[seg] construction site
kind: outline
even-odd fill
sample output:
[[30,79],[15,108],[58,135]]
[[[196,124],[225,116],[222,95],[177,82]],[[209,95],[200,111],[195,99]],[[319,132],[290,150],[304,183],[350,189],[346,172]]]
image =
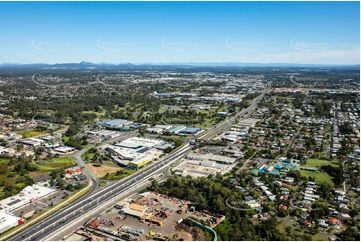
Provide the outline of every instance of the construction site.
[[[191,206],[190,202],[160,194],[151,192],[139,194],[121,201],[99,216],[88,221],[85,225],[65,239],[68,241],[93,240],[101,241],[108,240],[182,240],[188,241],[195,240],[207,240],[207,230],[211,230],[225,218],[221,216],[214,216],[206,212],[197,211]],[[186,222],[194,217],[203,224],[200,227]]]

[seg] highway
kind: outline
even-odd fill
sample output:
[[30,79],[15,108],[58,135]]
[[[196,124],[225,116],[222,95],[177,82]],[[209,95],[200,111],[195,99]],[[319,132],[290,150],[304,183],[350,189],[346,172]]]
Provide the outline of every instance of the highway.
[[[99,206],[125,192],[135,185],[145,181],[150,177],[164,171],[168,167],[185,155],[193,148],[193,145],[187,142],[168,155],[158,162],[153,163],[137,172],[100,190],[95,190],[90,194],[72,203],[41,221],[26,229],[9,239],[14,241],[27,240],[33,241],[36,240],[41,240],[60,229],[67,224],[75,221],[80,218],[85,214],[95,209]],[[236,119],[253,111],[267,90],[266,88],[259,96],[252,101],[249,107],[236,114],[236,115],[218,124],[213,128],[208,130],[198,137],[202,139],[207,139],[211,138],[227,129],[229,129]],[[81,160],[81,152],[77,156],[80,160]]]
[[81,199],[61,210],[49,217],[14,236],[10,240],[16,241],[25,240],[40,240],[52,232],[58,229],[67,222],[78,219],[83,214],[95,208],[99,205],[116,196],[121,193],[134,184],[143,180],[152,175],[156,174],[160,168],[165,167],[184,155],[189,152],[193,146],[188,143],[179,148],[175,152],[170,154],[160,161],[152,164],[148,166],[136,173],[96,192],[87,197]]
[[257,108],[258,104],[262,99],[265,93],[266,93],[270,90],[268,86],[261,93],[261,94],[254,99],[252,101],[249,106],[245,109],[242,110],[235,115],[217,124],[212,128],[206,132],[197,137],[199,138],[197,139],[209,139],[229,129],[235,121],[239,118],[248,114],[252,112]]

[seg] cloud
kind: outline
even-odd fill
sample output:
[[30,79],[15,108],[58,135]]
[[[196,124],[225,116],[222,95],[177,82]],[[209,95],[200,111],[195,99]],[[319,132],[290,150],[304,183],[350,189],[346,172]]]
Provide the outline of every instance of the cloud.
[[96,43],[97,47],[102,50],[108,52],[120,52],[128,50],[131,48],[134,48],[135,44],[136,43],[120,42],[113,42],[105,41],[102,39],[98,39]]
[[193,50],[198,47],[199,47],[200,44],[195,42],[174,42],[167,41],[166,39],[162,39],[160,42],[162,48],[169,51],[176,52],[185,52]]
[[259,53],[255,54],[249,53],[243,53],[242,56],[237,55],[233,56],[233,61],[242,62],[273,63],[289,63],[312,64],[360,64],[360,47],[353,45],[347,45],[345,44],[332,46],[327,43],[316,42],[298,41],[291,39],[289,43],[289,49],[278,53]]
[[229,38],[225,40],[225,45],[228,49],[240,52],[252,52],[257,51],[264,45],[263,43],[253,42],[249,42],[233,41]]
[[41,41],[38,41],[37,39],[33,39],[35,40],[32,40],[32,47],[37,50],[41,51],[54,52],[59,51],[63,51],[70,46],[70,43],[62,42]]
[[290,40],[290,44],[289,44],[292,50],[298,51],[301,52],[309,52],[323,50],[328,49],[329,47],[328,43],[312,42],[300,42],[296,41],[294,38]]

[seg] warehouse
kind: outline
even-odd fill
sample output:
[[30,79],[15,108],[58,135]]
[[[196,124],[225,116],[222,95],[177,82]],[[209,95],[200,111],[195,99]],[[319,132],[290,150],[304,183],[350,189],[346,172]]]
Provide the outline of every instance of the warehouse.
[[223,174],[231,170],[236,163],[237,159],[235,158],[225,156],[210,154],[200,154],[194,153],[186,156],[186,159],[183,159],[181,163],[175,168],[173,170],[175,173],[183,176],[202,177],[206,177],[210,175],[213,175],[217,173]]
[[131,203],[127,206],[124,206],[121,210],[120,212],[126,215],[128,215],[136,218],[142,220],[153,223],[159,226],[161,226],[164,224],[164,220],[160,218],[155,216],[151,213],[147,213],[148,207],[144,205],[140,205],[135,203]]
[[194,136],[202,132],[204,130],[200,128],[196,128],[188,127],[185,129],[180,131],[179,134],[184,135],[192,135]]
[[195,153],[187,155],[187,158],[195,160],[204,161],[208,160],[210,161],[214,161],[220,164],[232,164],[236,162],[238,160],[235,158],[220,155],[208,154],[193,154]]
[[122,133],[117,131],[109,130],[97,130],[95,131],[89,131],[87,132],[90,138],[93,139],[98,139],[100,141],[106,140],[118,137],[122,135]]
[[98,125],[105,127],[105,128],[121,130],[126,131],[130,129],[130,127],[133,123],[134,122],[122,119],[113,119],[115,120],[110,120],[97,123],[100,124]]
[[154,134],[162,134],[166,132],[173,127],[171,126],[173,125],[156,125],[152,127],[146,129],[147,132]]

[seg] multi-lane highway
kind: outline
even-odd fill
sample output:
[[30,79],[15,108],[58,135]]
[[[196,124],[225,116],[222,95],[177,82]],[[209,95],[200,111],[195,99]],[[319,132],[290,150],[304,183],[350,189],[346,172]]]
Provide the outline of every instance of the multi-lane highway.
[[217,124],[209,130],[198,137],[198,139],[209,139],[229,129],[236,120],[252,112],[256,109],[258,105],[265,93],[269,91],[268,85],[261,93],[261,94],[251,101],[250,105],[245,109],[242,110],[235,115]]
[[[171,165],[176,162],[185,155],[192,149],[193,145],[188,142],[158,162],[153,163],[134,174],[100,190],[93,191],[93,193],[76,201],[71,204],[32,226],[24,230],[11,238],[10,240],[20,241],[21,240],[40,240],[45,238],[49,235],[60,229],[65,225],[74,221],[80,218],[85,214],[95,209],[106,202],[123,193],[133,186],[147,180],[151,176],[161,173]],[[230,127],[236,119],[246,115],[257,107],[257,105],[267,90],[267,89],[251,102],[249,107],[236,114],[236,115],[218,124],[213,128],[208,130],[198,137],[204,139],[209,139]]]
[[87,197],[82,199],[71,205],[59,211],[31,227],[21,232],[10,239],[11,240],[40,240],[52,232],[58,229],[63,225],[80,217],[85,213],[91,210],[129,188],[133,185],[157,173],[160,169],[165,167],[184,155],[193,147],[188,143],[187,143],[168,156],[164,159],[158,162],[146,167],[140,171],[122,180],[100,190]]

